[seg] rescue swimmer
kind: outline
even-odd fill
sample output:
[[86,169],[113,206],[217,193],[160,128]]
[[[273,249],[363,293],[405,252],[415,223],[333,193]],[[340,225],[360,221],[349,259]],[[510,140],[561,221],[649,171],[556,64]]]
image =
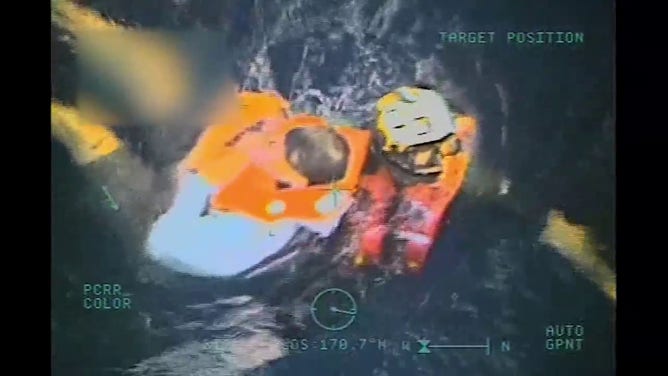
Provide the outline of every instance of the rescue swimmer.
[[403,254],[405,265],[412,271],[421,269],[435,240],[439,235],[448,209],[462,187],[475,149],[476,121],[473,117],[455,113],[441,95],[427,87],[402,87],[382,97],[377,104],[377,120],[375,132],[377,162],[372,167],[375,171],[364,176],[363,189],[371,195],[371,207],[364,214],[357,216],[358,228],[363,229],[360,251],[354,260],[357,265],[380,262],[386,245],[395,244],[394,251]]

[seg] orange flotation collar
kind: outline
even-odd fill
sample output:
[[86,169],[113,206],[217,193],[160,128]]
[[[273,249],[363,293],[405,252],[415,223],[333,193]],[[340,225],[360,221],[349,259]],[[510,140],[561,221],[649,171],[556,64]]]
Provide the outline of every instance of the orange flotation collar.
[[[240,92],[235,100],[237,102],[231,105],[231,109],[224,114],[221,119],[208,127],[200,137],[196,145],[183,163],[183,167],[188,170],[196,171],[212,184],[229,179],[229,174],[226,168],[220,169],[211,165],[212,161],[223,159],[230,159],[230,144],[246,129],[254,125],[262,119],[288,118],[290,104],[276,92]],[[229,167],[232,163],[223,163]]]
[[[210,127],[201,138],[185,162],[186,168],[196,171],[213,185],[219,187],[219,191],[211,200],[210,205],[213,210],[243,213],[263,221],[271,222],[283,219],[291,219],[305,221],[321,221],[343,213],[335,212],[323,213],[316,204],[335,189],[356,191],[369,151],[371,136],[369,131],[348,127],[331,128],[344,138],[350,150],[346,172],[343,178],[330,184],[308,186],[308,180],[290,165],[286,158],[286,136],[292,129],[307,127],[330,127],[323,118],[307,115],[297,115],[291,118],[288,110],[289,104],[276,93],[241,93],[241,107],[221,124]],[[269,207],[279,207],[278,212]]]

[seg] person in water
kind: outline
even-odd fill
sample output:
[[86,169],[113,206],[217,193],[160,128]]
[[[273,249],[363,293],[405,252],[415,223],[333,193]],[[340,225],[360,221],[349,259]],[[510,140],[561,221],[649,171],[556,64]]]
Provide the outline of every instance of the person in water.
[[[216,131],[214,126],[201,139],[194,151],[184,163],[185,168],[173,205],[154,225],[147,242],[148,251],[162,262],[177,270],[198,275],[229,276],[247,270],[284,247],[302,225],[324,237],[328,237],[351,202],[344,192],[336,197],[338,208],[330,208],[337,213],[328,216],[325,209],[309,221],[305,216],[272,220],[287,210],[286,205],[299,205],[299,194],[292,200],[283,200],[261,191],[266,187],[268,192],[289,191],[299,193],[295,189],[328,185],[345,177],[350,151],[343,136],[326,127],[291,129],[285,133],[283,141],[267,141],[267,149],[284,149],[273,153],[252,148],[247,150],[251,155],[251,162],[241,157],[226,159],[229,163],[214,161],[217,171],[211,172],[210,161],[197,153],[204,148],[223,142],[223,138],[210,137]],[[238,133],[230,138],[237,141],[226,146],[234,152],[244,148],[244,142],[252,143],[251,137],[261,137],[258,128],[238,138]],[[283,171],[291,169],[296,179],[291,179],[289,174],[269,175],[282,169],[275,165],[263,164],[259,160],[277,158],[284,159]],[[224,208],[225,194],[230,195],[232,204],[248,203],[251,207]],[[241,93],[242,101],[252,102],[257,93]],[[264,197],[266,202],[257,213],[252,210]],[[327,191],[317,188],[316,193],[327,199]],[[220,195],[221,185],[226,185],[229,190]],[[227,170],[228,176],[217,176],[221,170]],[[224,179],[222,183],[216,183],[216,179]],[[278,124],[283,119],[272,119]],[[259,176],[267,176],[265,181]]]
[[359,250],[353,260],[356,265],[381,264],[385,248],[390,249],[387,254],[405,254],[405,265],[411,270],[420,270],[440,229],[447,208],[461,187],[468,166],[476,125],[472,118],[452,114],[443,99],[434,91],[422,88],[401,88],[378,101],[378,132],[375,137],[384,145],[373,146],[373,132],[352,127],[330,127],[324,119],[306,115],[291,115],[287,103],[276,93],[241,93],[239,113],[229,115],[228,121],[207,130],[184,163],[184,172],[173,206],[155,224],[148,239],[148,250],[159,260],[178,270],[199,275],[233,275],[252,267],[284,247],[300,227],[305,227],[324,238],[330,236],[347,211],[348,245]]

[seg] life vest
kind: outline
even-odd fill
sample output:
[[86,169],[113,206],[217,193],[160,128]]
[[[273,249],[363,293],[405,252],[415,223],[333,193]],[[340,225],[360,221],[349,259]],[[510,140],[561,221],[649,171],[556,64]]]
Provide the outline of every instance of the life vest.
[[212,127],[202,136],[186,162],[186,169],[195,170],[220,190],[211,198],[210,206],[213,211],[242,213],[262,221],[295,220],[310,222],[325,221],[342,215],[350,204],[351,196],[357,188],[360,176],[368,155],[371,137],[370,132],[350,127],[331,128],[345,140],[350,151],[345,175],[341,179],[330,184],[308,185],[308,179],[297,171],[286,158],[286,135],[292,130],[298,128],[319,127],[330,128],[323,118],[307,115],[290,116],[287,102],[275,93],[242,93],[239,110],[229,116],[229,121]]
[[[197,143],[183,163],[183,167],[188,170],[195,171],[213,185],[228,180],[236,173],[233,162],[234,150],[232,146],[235,142],[235,137],[240,137],[247,129],[252,127],[260,121],[265,119],[288,118],[289,114],[290,104],[277,93],[269,91],[270,92],[239,92],[235,102],[231,105],[231,109],[224,114],[221,119],[207,128],[200,137]],[[218,168],[211,162],[219,160],[225,168]]]

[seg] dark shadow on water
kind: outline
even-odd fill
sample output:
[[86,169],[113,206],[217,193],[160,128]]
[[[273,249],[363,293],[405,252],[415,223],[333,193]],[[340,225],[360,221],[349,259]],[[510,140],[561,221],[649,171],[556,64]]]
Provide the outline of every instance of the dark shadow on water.
[[[129,364],[137,358],[136,350],[146,344],[134,310],[104,311],[85,309],[83,305],[83,285],[98,283],[120,283],[125,291],[132,292],[135,285],[133,276],[134,266],[129,262],[128,251],[120,240],[124,236],[122,228],[113,225],[106,219],[112,211],[106,211],[101,194],[97,205],[85,201],[92,184],[80,169],[73,165],[67,152],[60,143],[52,143],[52,313],[53,375],[93,375],[106,367],[117,367],[121,364]],[[136,351],[118,351],[122,346]]]
[[[141,255],[144,234],[138,234],[128,225],[123,208],[117,212],[109,209],[100,190],[100,183],[90,172],[91,166],[83,168],[73,164],[68,153],[60,143],[52,142],[52,344],[54,351],[52,362],[53,375],[73,376],[117,374],[147,357],[155,355],[185,340],[174,331],[173,327],[188,321],[183,312],[186,305],[213,301],[226,293],[219,280],[173,275],[157,267],[156,275],[163,275],[162,283],[156,283],[150,275],[141,278],[146,261]],[[130,293],[131,304],[128,310],[98,310],[84,308],[83,284],[106,284],[121,284],[123,293]]]

